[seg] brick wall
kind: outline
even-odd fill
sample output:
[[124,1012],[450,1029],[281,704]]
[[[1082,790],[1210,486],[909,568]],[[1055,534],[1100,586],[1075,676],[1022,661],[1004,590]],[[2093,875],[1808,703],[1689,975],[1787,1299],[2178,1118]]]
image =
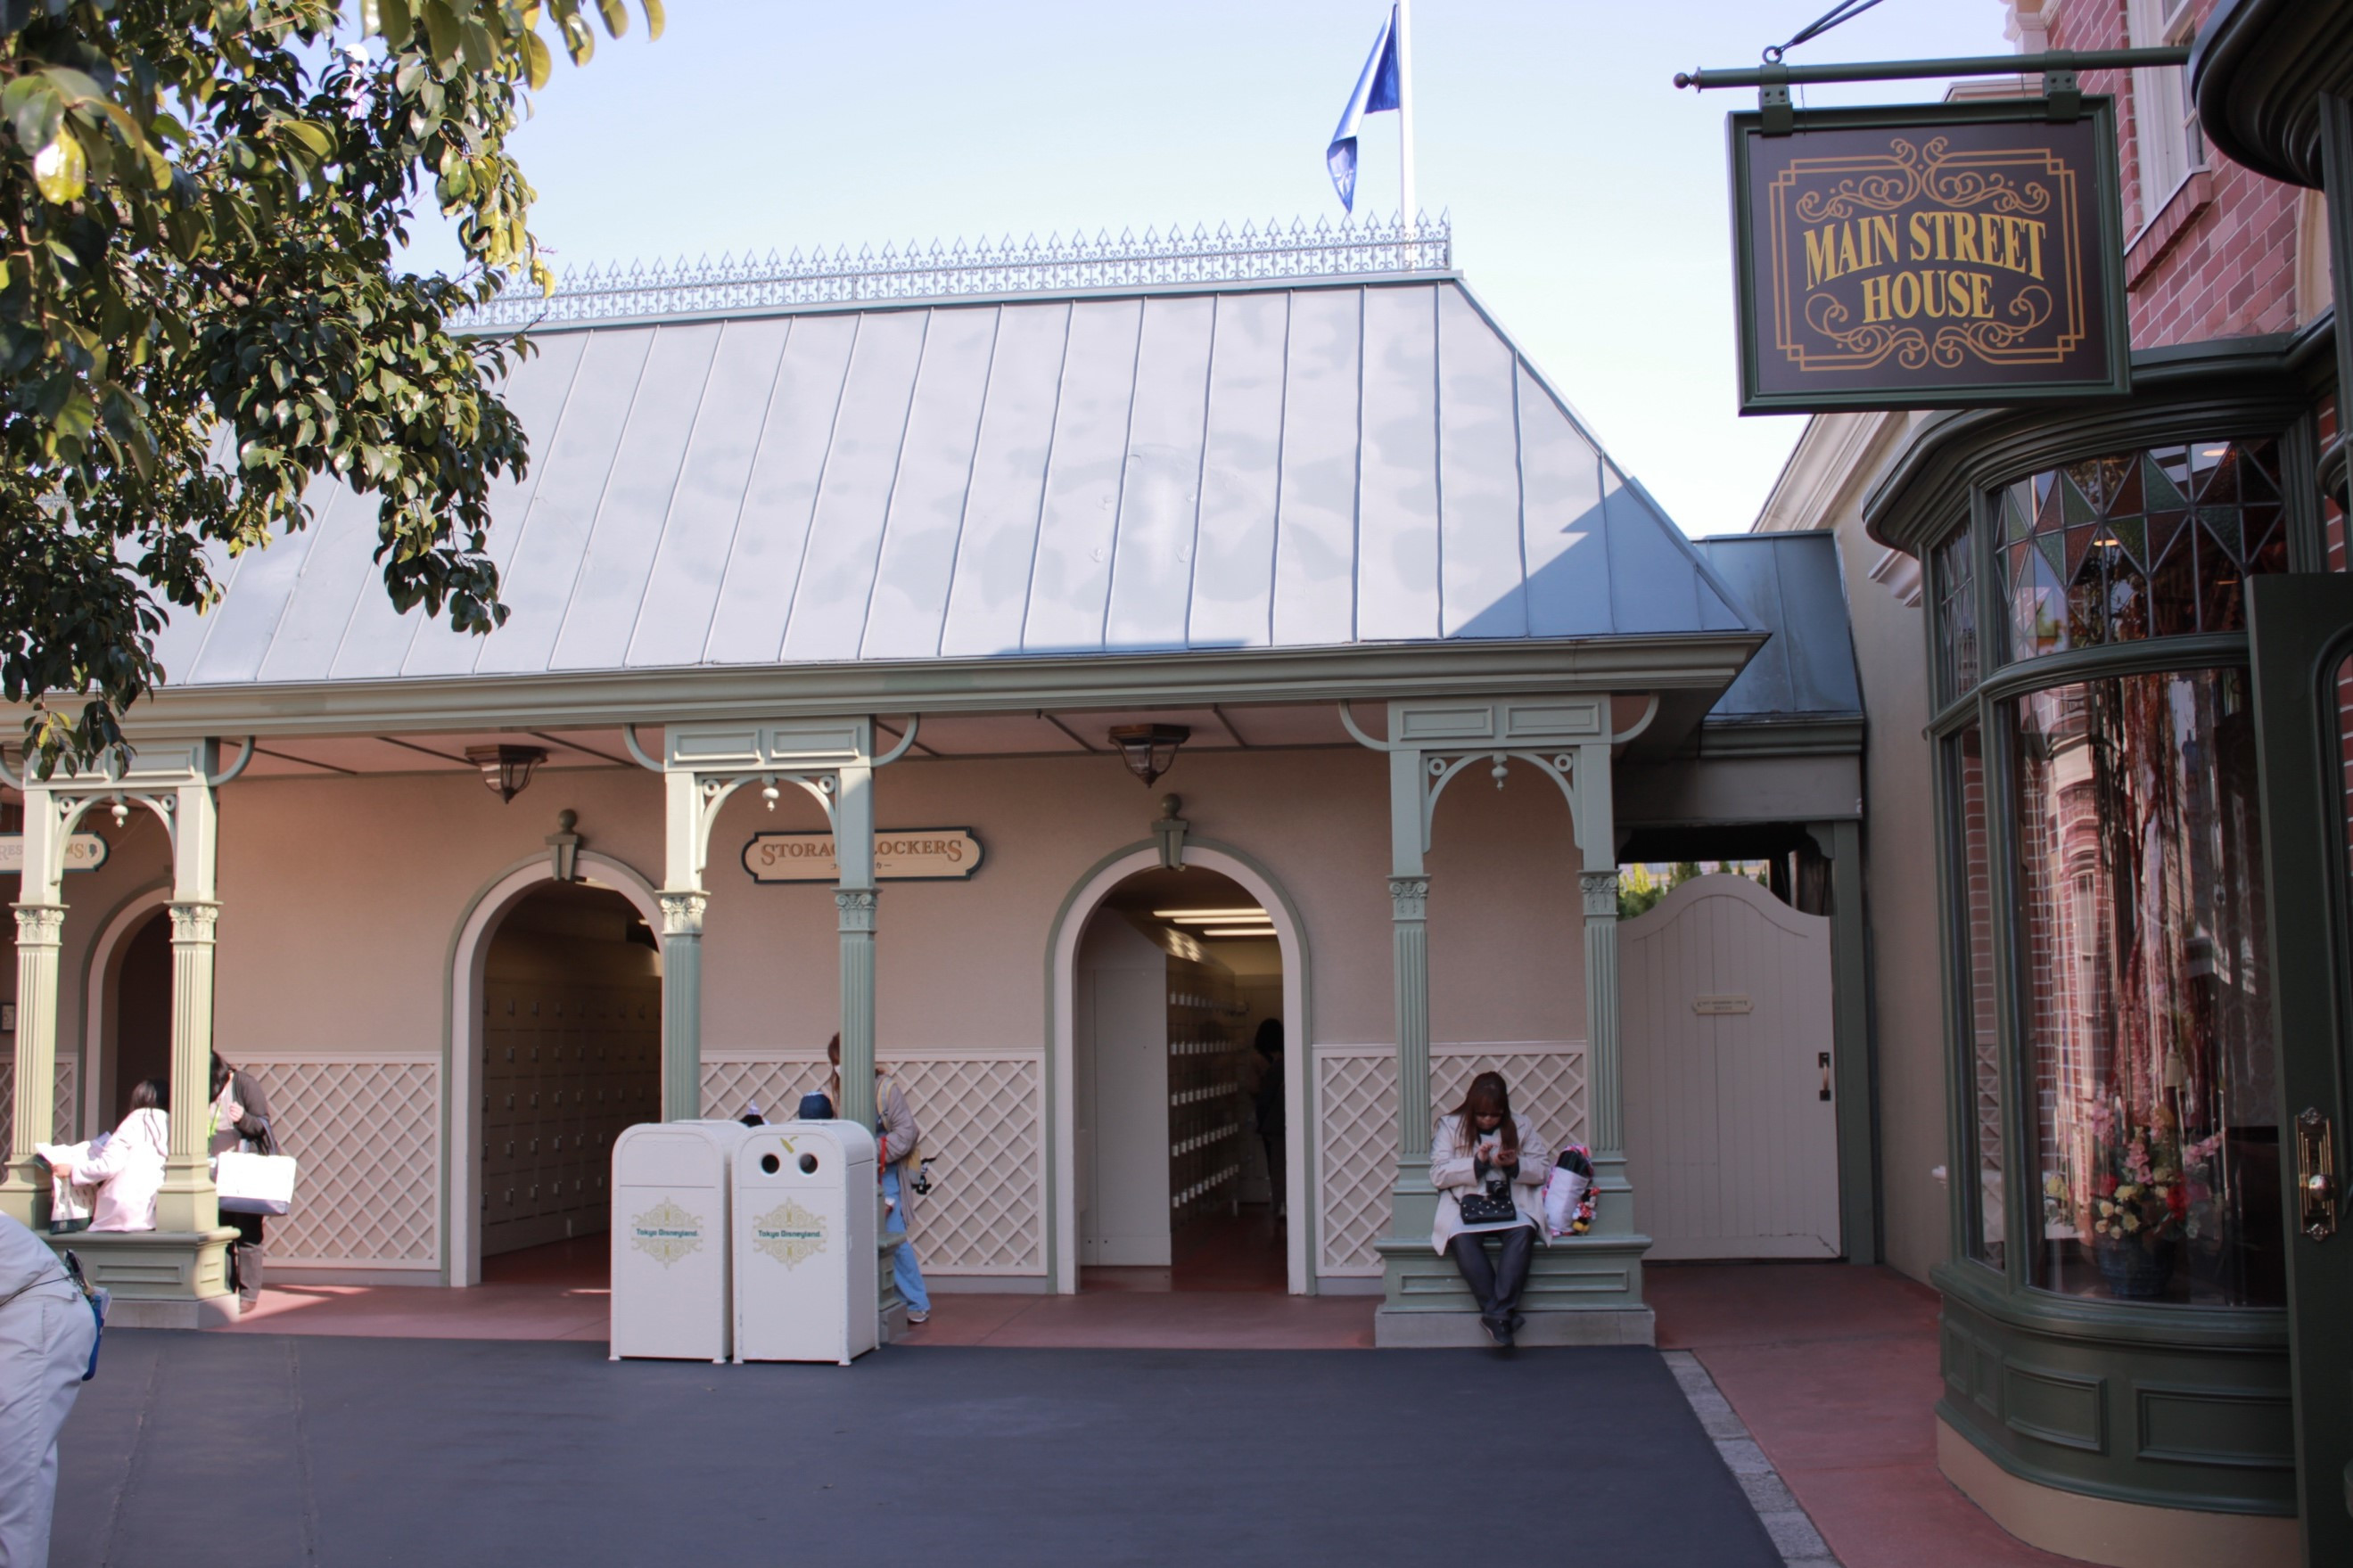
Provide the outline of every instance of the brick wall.
[[[2138,113],[2131,71],[2084,72],[2083,89],[2116,97],[2124,218],[2127,242],[2131,340],[2137,348],[2292,330],[2296,320],[2295,279],[2301,191],[2253,174],[2209,148],[2204,173],[2191,175],[2175,193],[2143,189]],[[2061,0],[2047,12],[2050,47],[2070,49],[2123,47],[2130,43],[2126,0]],[[2201,26],[2216,0],[2195,0],[2196,23]]]

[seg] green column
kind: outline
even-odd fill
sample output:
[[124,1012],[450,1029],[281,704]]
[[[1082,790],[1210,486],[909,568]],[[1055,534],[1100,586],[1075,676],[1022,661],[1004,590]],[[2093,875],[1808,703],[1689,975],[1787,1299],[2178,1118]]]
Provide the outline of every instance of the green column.
[[[13,905],[17,929],[17,1028],[15,1037],[15,1098],[10,1157],[5,1183],[0,1184],[0,1211],[31,1226],[46,1223],[47,1216],[47,1184],[32,1153],[36,1144],[53,1138],[56,1036],[58,1017],[58,961],[65,906],[51,902],[22,902]],[[28,837],[33,811],[27,808]]]
[[701,890],[665,890],[657,895],[662,910],[663,1005],[662,1059],[662,1116],[665,1121],[696,1120],[702,1116],[700,1048],[701,946],[708,895]]
[[1392,901],[1395,1018],[1398,1039],[1397,1070],[1398,1075],[1398,1112],[1401,1168],[1419,1164],[1426,1173],[1431,1128],[1430,1080],[1429,979],[1426,909],[1429,887],[1428,877],[1397,877],[1388,882]]
[[170,1071],[170,1137],[164,1182],[157,1199],[157,1226],[164,1232],[197,1233],[219,1226],[217,1198],[208,1169],[209,1137],[210,1058],[212,1052],[216,936],[219,905],[208,900],[174,900],[169,907],[174,972]]

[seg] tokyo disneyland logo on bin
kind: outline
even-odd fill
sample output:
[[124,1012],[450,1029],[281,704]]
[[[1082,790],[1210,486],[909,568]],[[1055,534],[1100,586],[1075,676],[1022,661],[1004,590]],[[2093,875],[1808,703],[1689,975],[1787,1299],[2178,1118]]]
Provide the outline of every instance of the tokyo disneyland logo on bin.
[[782,1205],[754,1220],[754,1248],[781,1261],[789,1268],[827,1249],[827,1224],[823,1217],[809,1211],[796,1199],[788,1199]]
[[702,1248],[705,1229],[701,1217],[685,1210],[672,1200],[666,1200],[631,1220],[633,1247],[656,1259],[666,1268]]

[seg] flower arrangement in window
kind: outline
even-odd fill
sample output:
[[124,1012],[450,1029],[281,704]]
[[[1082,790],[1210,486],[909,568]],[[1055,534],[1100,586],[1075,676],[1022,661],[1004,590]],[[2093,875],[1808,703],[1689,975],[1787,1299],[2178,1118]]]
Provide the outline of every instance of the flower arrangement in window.
[[2120,1298],[2145,1299],[2161,1296],[2173,1271],[2179,1243],[2212,1236],[2217,1219],[2215,1164],[2224,1136],[2221,1133],[2184,1142],[2174,1109],[2165,1104],[2136,1111],[2119,1096],[2088,1109],[2095,1162],[2088,1201],[2090,1241],[2111,1292]]

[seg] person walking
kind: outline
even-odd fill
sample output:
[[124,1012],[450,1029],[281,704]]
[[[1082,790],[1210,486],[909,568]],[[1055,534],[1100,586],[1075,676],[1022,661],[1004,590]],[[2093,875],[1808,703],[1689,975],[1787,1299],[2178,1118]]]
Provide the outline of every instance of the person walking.
[[[266,1155],[277,1153],[268,1098],[259,1083],[243,1070],[228,1066],[216,1051],[211,1058],[211,1100],[208,1152],[212,1156],[237,1150]],[[265,1218],[258,1213],[223,1212],[220,1218],[240,1233],[230,1249],[231,1281],[239,1298],[239,1313],[250,1311],[258,1301],[263,1282],[265,1260]]]
[[0,1215],[0,1568],[44,1568],[47,1564],[58,1470],[58,1436],[77,1397],[91,1353],[96,1327],[92,1311],[50,1247],[22,1223]]
[[[885,1232],[904,1237],[893,1254],[893,1279],[907,1306],[907,1322],[916,1326],[928,1321],[931,1304],[913,1242],[908,1232],[914,1194],[913,1188],[920,1148],[920,1133],[913,1110],[894,1078],[877,1063],[875,1094],[877,1112],[877,1156],[881,1192],[885,1204]],[[840,1038],[838,1033],[828,1041],[829,1085],[833,1104],[840,1105]]]
[[1284,1078],[1284,1027],[1282,1019],[1270,1017],[1260,1022],[1252,1047],[1261,1064],[1253,1097],[1256,1124],[1263,1146],[1270,1184],[1271,1214],[1278,1220],[1287,1217],[1286,1106]]
[[130,1110],[100,1153],[79,1163],[52,1161],[54,1177],[70,1184],[95,1187],[91,1232],[152,1231],[156,1226],[156,1200],[164,1178],[169,1144],[169,1090],[165,1080],[148,1078],[132,1088]]
[[[1493,1342],[1508,1349],[1525,1318],[1517,1310],[1542,1223],[1538,1197],[1552,1166],[1546,1150],[1530,1121],[1511,1112],[1507,1085],[1500,1073],[1483,1072],[1473,1079],[1461,1105],[1439,1121],[1432,1138],[1429,1176],[1440,1193],[1432,1235],[1435,1249],[1451,1256],[1480,1307],[1482,1326]],[[1500,1235],[1499,1256],[1491,1267],[1483,1243],[1490,1231]]]

